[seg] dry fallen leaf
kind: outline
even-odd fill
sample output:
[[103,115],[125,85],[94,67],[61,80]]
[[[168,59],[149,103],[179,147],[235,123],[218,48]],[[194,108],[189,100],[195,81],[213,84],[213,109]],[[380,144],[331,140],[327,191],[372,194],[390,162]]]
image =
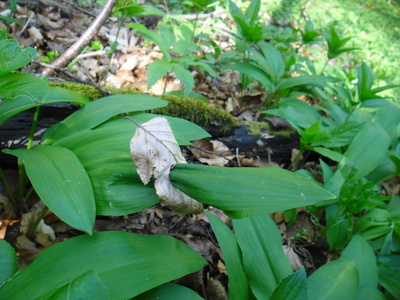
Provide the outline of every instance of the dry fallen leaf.
[[222,143],[222,142],[214,140],[211,141],[207,139],[203,139],[194,142],[194,146],[189,148],[193,154],[200,162],[205,163],[209,165],[216,166],[224,166],[230,162],[234,157],[227,146]]
[[154,187],[162,205],[166,205],[178,212],[182,214],[195,213],[200,213],[203,209],[202,204],[191,198],[175,187],[170,183],[169,176],[170,171],[177,163],[186,163],[179,146],[166,119],[162,117],[156,117],[138,127],[130,143],[130,150],[131,156],[142,182],[146,185],[151,179],[153,175],[155,179]]

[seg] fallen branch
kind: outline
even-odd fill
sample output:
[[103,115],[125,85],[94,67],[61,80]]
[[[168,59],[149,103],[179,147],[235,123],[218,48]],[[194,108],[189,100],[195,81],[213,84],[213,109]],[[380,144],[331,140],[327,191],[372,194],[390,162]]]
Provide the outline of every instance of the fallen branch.
[[[107,1],[102,10],[97,17],[89,27],[75,43],[70,47],[59,57],[51,64],[52,67],[60,69],[64,67],[78,55],[79,55],[83,48],[91,41],[94,36],[100,29],[102,25],[108,17],[116,1],[117,0],[107,0]],[[54,70],[51,68],[47,68],[43,70],[42,74],[46,76],[50,76],[54,74]]]

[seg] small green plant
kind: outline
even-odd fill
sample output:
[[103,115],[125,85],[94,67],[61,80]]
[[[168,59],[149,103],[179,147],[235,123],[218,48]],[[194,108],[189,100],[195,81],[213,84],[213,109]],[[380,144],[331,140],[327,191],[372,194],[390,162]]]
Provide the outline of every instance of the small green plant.
[[133,28],[138,33],[158,46],[163,56],[162,60],[156,60],[148,67],[148,79],[147,84],[149,88],[165,75],[168,82],[168,74],[173,72],[178,79],[185,85],[184,94],[188,96],[194,85],[194,79],[190,71],[188,70],[190,66],[198,67],[200,70],[205,71],[213,76],[217,76],[216,72],[205,62],[202,61],[201,58],[193,54],[201,50],[201,48],[193,42],[193,31],[184,25],[180,26],[178,31],[179,35],[174,31],[173,26],[160,23],[158,25],[158,32],[146,28],[141,24],[129,24],[128,27]]

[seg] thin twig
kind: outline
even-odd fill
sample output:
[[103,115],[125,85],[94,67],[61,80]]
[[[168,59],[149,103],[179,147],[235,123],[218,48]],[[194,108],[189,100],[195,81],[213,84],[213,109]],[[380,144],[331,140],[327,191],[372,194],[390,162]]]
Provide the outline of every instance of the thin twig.
[[[59,57],[54,61],[51,65],[56,68],[62,68],[66,66],[69,62],[79,54],[82,50],[91,40],[94,36],[100,29],[102,25],[108,17],[116,1],[117,0],[107,0],[107,1],[102,10],[86,31],[82,35],[75,43],[71,46]],[[55,69],[51,68],[46,68],[41,74],[48,76],[53,75]]]
[[22,35],[22,33],[26,30],[29,25],[30,22],[34,15],[33,11],[30,16],[27,21],[26,21],[24,26],[21,30],[20,35]]
[[229,152],[229,150],[218,153],[213,151],[207,150],[200,147],[194,146],[186,146],[190,149],[195,149],[203,152],[209,154],[215,155],[220,157],[228,161],[229,162],[231,162],[231,160],[223,155],[227,152]]
[[64,74],[70,78],[75,81],[83,84],[90,85],[96,88],[104,94],[102,95],[110,95],[110,92],[106,90],[101,86],[94,82],[95,81],[89,82],[85,81],[74,75],[74,74],[67,70],[63,68],[60,68],[52,66],[52,65],[40,62],[34,61],[34,63],[36,63],[40,65],[53,70]]

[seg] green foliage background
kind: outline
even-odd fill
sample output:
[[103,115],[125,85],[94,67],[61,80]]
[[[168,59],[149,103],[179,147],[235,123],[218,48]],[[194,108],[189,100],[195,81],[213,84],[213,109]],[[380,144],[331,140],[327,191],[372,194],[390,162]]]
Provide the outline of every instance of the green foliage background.
[[[303,28],[305,21],[304,16],[308,17],[314,24],[317,29],[327,30],[332,26],[344,36],[348,36],[352,37],[349,46],[354,46],[363,50],[351,52],[351,58],[359,62],[363,61],[367,63],[378,79],[387,81],[392,84],[399,84],[400,82],[397,72],[400,68],[400,61],[398,57],[400,49],[400,2],[394,0],[390,1],[384,0],[341,0],[321,1],[287,0],[264,0],[261,10],[263,10],[273,17],[274,20],[283,25],[291,24]],[[396,90],[388,92],[398,96],[400,92]],[[318,55],[317,51],[312,55]],[[322,56],[324,53],[318,53]]]

